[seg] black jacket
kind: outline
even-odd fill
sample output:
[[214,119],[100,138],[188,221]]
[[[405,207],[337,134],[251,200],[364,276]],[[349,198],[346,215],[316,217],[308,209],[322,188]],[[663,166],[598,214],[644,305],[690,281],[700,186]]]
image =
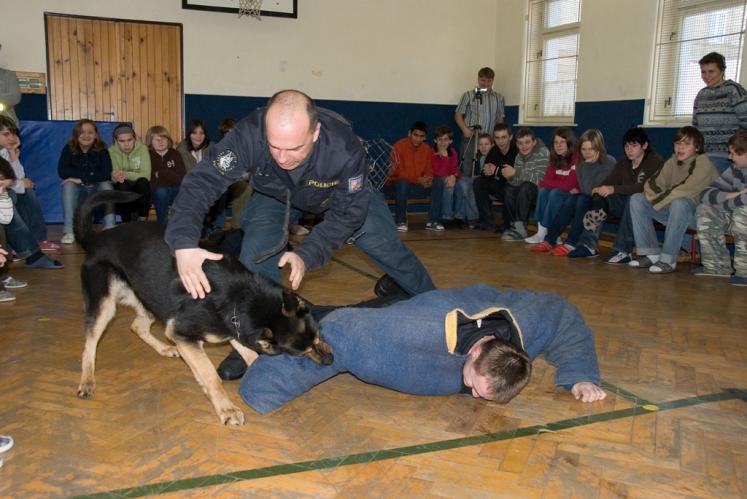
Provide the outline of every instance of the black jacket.
[[319,112],[320,134],[307,161],[307,165],[300,180],[294,185],[289,174],[278,166],[270,154],[264,127],[265,108],[260,108],[241,120],[184,179],[174,206],[174,215],[167,228],[166,240],[172,250],[197,247],[204,217],[210,207],[232,183],[240,179],[245,172],[250,172],[253,189],[285,204],[287,193],[291,193],[291,206],[299,210],[316,214],[323,214],[324,218],[295,250],[309,270],[322,266],[329,260],[333,249],[337,248],[362,225],[367,215],[370,192],[365,188],[367,172],[364,150],[360,141],[348,125],[323,112]]

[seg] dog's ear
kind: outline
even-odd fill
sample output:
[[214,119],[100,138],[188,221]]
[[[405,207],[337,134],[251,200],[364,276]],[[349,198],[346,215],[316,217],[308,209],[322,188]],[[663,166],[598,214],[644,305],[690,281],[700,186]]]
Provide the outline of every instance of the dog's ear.
[[260,333],[256,342],[256,343],[261,350],[269,354],[272,354],[276,352],[276,347],[275,345],[273,332],[268,328],[263,328]]
[[287,317],[293,317],[297,315],[297,311],[299,306],[299,300],[296,295],[286,290],[283,290],[283,300],[282,313]]

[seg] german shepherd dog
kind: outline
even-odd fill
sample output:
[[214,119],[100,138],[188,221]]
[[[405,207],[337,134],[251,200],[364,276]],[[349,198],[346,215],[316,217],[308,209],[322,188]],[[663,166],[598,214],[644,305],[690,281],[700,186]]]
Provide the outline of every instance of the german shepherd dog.
[[[130,328],[146,343],[164,357],[183,357],[208,397],[222,424],[240,425],[244,423],[244,415],[229,399],[213,366],[203,349],[203,342],[229,342],[250,365],[259,353],[274,355],[282,353],[308,357],[318,363],[329,365],[334,360],[329,346],[319,338],[319,329],[304,301],[278,284],[248,270],[234,257],[227,255],[219,261],[206,260],[203,267],[213,290],[203,299],[193,299],[184,288],[177,274],[175,261],[164,239],[164,226],[154,222],[136,222],[123,224],[99,233],[93,233],[92,210],[103,204],[129,202],[137,198],[137,194],[105,190],[91,196],[76,210],[74,230],[76,239],[88,253],[80,271],[84,299],[86,340],[82,358],[82,374],[77,396],[86,399],[93,397],[95,389],[94,369],[97,344],[116,311],[117,303],[132,307],[137,314]],[[152,335],[150,329],[156,318],[165,325],[165,335],[175,346],[164,343]]]

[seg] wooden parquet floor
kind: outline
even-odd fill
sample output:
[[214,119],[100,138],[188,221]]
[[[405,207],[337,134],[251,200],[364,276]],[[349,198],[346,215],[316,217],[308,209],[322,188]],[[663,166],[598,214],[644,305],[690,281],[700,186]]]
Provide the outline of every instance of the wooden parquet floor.
[[[67,265],[62,271],[28,270],[14,263],[12,275],[29,281],[29,287],[15,291],[17,302],[0,304],[0,434],[12,434],[16,443],[0,469],[0,497],[132,496],[211,497],[747,497],[747,289],[729,286],[725,280],[690,277],[688,264],[682,264],[675,274],[658,276],[639,270],[604,265],[600,258],[578,261],[530,253],[524,243],[505,243],[491,233],[456,230],[432,234],[416,221],[404,238],[425,263],[438,287],[459,286],[482,282],[498,287],[529,288],[558,292],[580,308],[594,331],[607,400],[585,405],[553,386],[553,367],[537,359],[531,384],[506,406],[461,396],[416,397],[365,384],[348,375],[338,376],[272,414],[262,417],[245,406],[246,424],[238,428],[222,427],[183,360],[161,358],[128,330],[133,313],[123,308],[98,346],[96,397],[88,401],[76,398],[83,341],[82,306],[78,280],[82,251],[79,247],[66,248],[59,258]],[[316,303],[342,304],[370,298],[378,269],[354,247],[345,246],[327,268],[308,274],[301,292]],[[217,364],[229,350],[227,346],[209,347],[209,356]],[[227,385],[229,395],[240,405],[236,381]]]

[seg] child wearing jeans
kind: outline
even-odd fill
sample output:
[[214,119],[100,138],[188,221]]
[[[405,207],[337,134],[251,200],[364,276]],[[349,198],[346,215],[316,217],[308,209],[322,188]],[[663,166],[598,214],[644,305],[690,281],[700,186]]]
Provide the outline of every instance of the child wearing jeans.
[[453,141],[453,133],[450,127],[443,125],[436,128],[434,135],[434,150],[432,162],[433,178],[431,197],[431,202],[435,204],[431,219],[425,226],[426,230],[443,231],[445,227],[437,220],[454,220],[454,189],[460,174],[456,150],[451,145]]
[[[693,268],[692,274],[699,276],[729,277],[730,284],[738,286],[747,286],[747,131],[739,131],[728,140],[729,158],[733,164],[720,175],[701,195],[701,201],[696,210],[697,230],[700,244],[702,266]],[[725,243],[725,233],[731,233],[734,239],[734,275],[731,275],[732,268],[730,256]]]

